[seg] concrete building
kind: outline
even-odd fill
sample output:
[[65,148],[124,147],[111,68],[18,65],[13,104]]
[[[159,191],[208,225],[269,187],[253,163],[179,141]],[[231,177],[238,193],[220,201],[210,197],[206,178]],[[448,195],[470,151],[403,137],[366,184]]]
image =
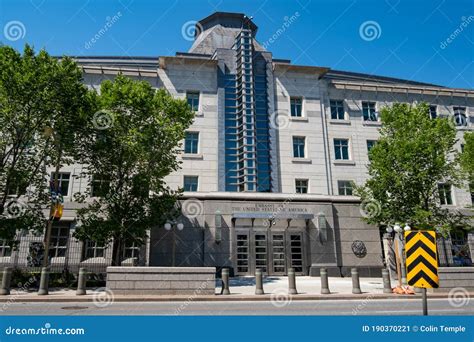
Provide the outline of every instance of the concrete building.
[[[84,83],[97,90],[103,80],[114,78],[118,73],[140,80],[145,80],[157,88],[165,88],[175,97],[186,98],[197,114],[183,145],[182,168],[166,178],[173,188],[184,187],[182,229],[158,227],[150,232],[150,238],[146,246],[129,246],[124,255],[124,265],[137,260],[139,264],[161,266],[204,266],[231,267],[233,274],[250,275],[259,267],[269,275],[285,274],[290,266],[299,274],[317,275],[320,267],[327,267],[332,274],[347,274],[350,267],[358,267],[364,274],[377,275],[383,265],[382,239],[379,228],[367,224],[360,218],[365,214],[358,198],[352,195],[351,181],[362,184],[367,177],[368,150],[378,138],[380,125],[378,111],[384,106],[397,102],[425,101],[431,104],[432,116],[451,116],[457,123],[460,150],[464,132],[474,130],[474,90],[448,88],[424,83],[334,70],[324,67],[296,65],[287,60],[276,58],[257,41],[257,25],[241,13],[214,13],[196,24],[195,40],[188,52],[155,58],[143,57],[76,57],[84,72]],[[66,213],[53,232],[53,264],[75,267],[79,265],[108,265],[111,259],[111,248],[78,242],[72,236],[76,224],[72,194],[83,189],[87,181],[74,177],[81,172],[82,165],[70,165],[61,171],[61,186],[65,188]],[[472,194],[465,189],[443,187],[445,206],[461,209],[473,204]],[[22,266],[31,250],[31,242],[24,242],[16,252],[0,254],[0,261],[7,263],[14,259]]]

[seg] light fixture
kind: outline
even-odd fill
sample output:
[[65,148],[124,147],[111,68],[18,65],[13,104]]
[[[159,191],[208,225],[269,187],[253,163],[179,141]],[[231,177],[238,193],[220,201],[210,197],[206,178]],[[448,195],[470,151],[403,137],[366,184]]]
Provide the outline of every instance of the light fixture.
[[398,223],[396,225],[395,223],[393,230],[394,228],[395,232],[399,233],[403,230],[402,229]]
[[386,232],[388,233],[392,233],[393,232],[393,228],[391,226],[387,226],[386,228]]
[[178,223],[177,225],[177,229],[181,231],[182,229],[183,231],[184,225],[182,223]]
[[215,241],[216,243],[220,243],[222,239],[222,215],[220,211],[221,210],[216,210],[215,215]]
[[411,228],[407,223],[404,228],[404,232],[405,230],[406,232],[411,231]]
[[171,230],[171,225],[168,221],[164,226],[165,229],[167,230]]

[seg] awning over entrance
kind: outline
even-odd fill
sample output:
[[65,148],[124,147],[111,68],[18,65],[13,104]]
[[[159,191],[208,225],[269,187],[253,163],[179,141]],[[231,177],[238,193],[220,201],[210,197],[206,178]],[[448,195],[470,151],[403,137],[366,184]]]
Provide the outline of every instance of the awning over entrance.
[[247,212],[243,212],[241,213],[233,213],[232,217],[238,219],[293,219],[310,220],[314,218],[314,215],[309,213],[269,213]]

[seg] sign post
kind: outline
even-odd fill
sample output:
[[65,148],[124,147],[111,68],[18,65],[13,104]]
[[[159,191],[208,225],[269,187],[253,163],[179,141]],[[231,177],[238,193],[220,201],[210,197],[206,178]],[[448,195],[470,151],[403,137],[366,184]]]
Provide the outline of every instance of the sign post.
[[409,285],[423,289],[422,290],[423,315],[428,315],[427,302],[427,288],[436,288],[439,286],[437,252],[436,232],[432,231],[409,231],[405,233],[406,249],[406,257],[407,279]]

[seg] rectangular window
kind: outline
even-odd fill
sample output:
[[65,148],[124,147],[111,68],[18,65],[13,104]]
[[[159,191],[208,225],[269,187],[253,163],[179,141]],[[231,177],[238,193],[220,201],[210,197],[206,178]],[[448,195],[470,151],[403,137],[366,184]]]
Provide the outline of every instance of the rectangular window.
[[102,245],[94,241],[88,240],[85,243],[85,250],[84,259],[87,259],[100,257],[104,257],[105,247]]
[[187,92],[186,95],[187,101],[192,111],[198,111],[199,109],[199,101],[200,93],[198,92]]
[[4,240],[0,240],[0,257],[10,257],[11,255],[12,249],[11,242],[10,244],[7,240],[3,239]]
[[[70,173],[65,173],[62,172],[58,173],[58,185],[59,193],[64,196],[68,195],[69,184],[70,180]],[[52,190],[54,188],[54,184],[55,172],[52,172],[51,177],[51,186]]]
[[335,159],[338,160],[349,160],[349,140],[347,139],[334,139]]
[[69,225],[53,225],[51,232],[50,248],[49,253],[49,257],[65,257],[69,238],[70,229]]
[[376,110],[376,103],[374,102],[362,102],[363,117],[364,121],[376,121],[378,120]]
[[376,140],[367,140],[367,151],[370,152],[370,151],[375,144],[376,142]]
[[305,158],[305,137],[293,137],[293,157],[296,158]]
[[344,104],[342,100],[330,100],[331,119],[334,120],[344,120],[345,118],[344,108]]
[[184,191],[194,191],[194,192],[198,190],[198,176],[184,176]]
[[109,191],[110,183],[110,181],[108,177],[97,175],[93,175],[92,179],[91,196],[94,197],[102,197],[106,196]]
[[296,179],[295,182],[295,187],[296,193],[303,194],[309,193],[308,192],[308,180],[306,179]]
[[466,109],[465,107],[453,107],[454,117],[456,126],[467,126],[467,122]]
[[185,135],[185,153],[190,154],[197,154],[198,152],[199,137],[199,133],[197,132],[186,132]]
[[294,117],[301,117],[302,115],[302,98],[296,97],[292,97],[290,98],[291,116]]
[[440,202],[441,205],[451,205],[453,204],[452,197],[451,188],[451,184],[439,184],[438,186]]
[[437,117],[437,105],[430,105],[429,108],[430,115],[431,119],[436,119]]
[[339,195],[350,196],[354,193],[353,192],[352,181],[348,181],[342,180],[343,181],[338,181],[338,191]]
[[136,258],[138,261],[139,257],[140,247],[137,243],[133,242],[130,242],[126,244],[123,250],[123,259]]

